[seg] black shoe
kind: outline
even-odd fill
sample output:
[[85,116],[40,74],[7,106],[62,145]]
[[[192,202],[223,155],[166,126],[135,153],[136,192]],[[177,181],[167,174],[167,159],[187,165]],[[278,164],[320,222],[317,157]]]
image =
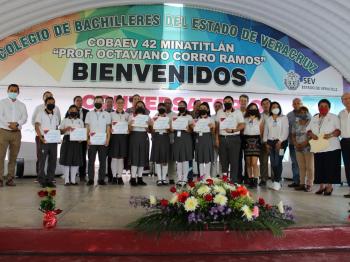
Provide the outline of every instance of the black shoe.
[[118,185],[118,181],[116,177],[113,177],[112,180],[112,184],[116,185],[117,183]]
[[92,180],[88,180],[87,184],[85,185],[89,186],[94,185],[94,181]]
[[130,181],[130,185],[133,186],[137,186],[138,185],[136,181],[136,178],[131,178]]
[[300,184],[298,183],[292,182],[294,183],[289,184],[288,187],[292,188],[299,187]]
[[98,185],[104,186],[107,185],[105,181],[103,180],[99,180],[98,183]]
[[123,179],[120,177],[118,177],[117,180],[117,184],[120,185],[124,185]]
[[321,195],[325,192],[325,188],[323,189],[319,189],[319,190],[314,193],[320,195]]
[[170,185],[174,185],[175,184],[175,180],[171,179],[170,178],[169,183]]
[[46,188],[46,183],[40,183],[40,185],[42,188]]
[[144,182],[142,177],[138,177],[137,180],[137,184],[140,185],[145,186],[148,185]]
[[112,176],[108,176],[108,183],[113,183],[114,178]]
[[161,180],[157,180],[156,182],[157,186],[162,186],[163,184]]
[[345,194],[344,197],[346,198],[350,198],[350,194]]
[[162,185],[168,185],[169,184],[168,181],[164,180],[162,180]]
[[85,175],[83,176],[84,175],[80,176],[79,174],[79,178],[81,182],[86,182],[86,176]]
[[70,186],[72,184],[68,183],[65,183],[64,186]]
[[56,188],[56,185],[52,182],[48,182],[46,185],[46,187],[52,188]]
[[262,186],[266,186],[266,181],[261,180],[259,184],[259,186],[264,187]]
[[70,185],[74,186],[78,186],[80,184],[78,183],[70,183]]

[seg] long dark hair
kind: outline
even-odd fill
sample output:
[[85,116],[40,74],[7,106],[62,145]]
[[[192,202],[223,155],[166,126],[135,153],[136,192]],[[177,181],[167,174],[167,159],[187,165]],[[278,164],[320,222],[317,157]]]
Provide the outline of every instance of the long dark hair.
[[76,108],[76,109],[79,114],[79,110],[77,106],[73,104],[73,105],[70,106],[67,111],[65,115],[65,118],[69,118],[69,112],[71,108]]
[[[208,103],[206,102],[202,102],[200,106],[199,107],[203,106],[202,105],[207,107],[207,115],[210,117],[211,116],[210,111],[210,107]],[[200,116],[197,117],[200,118]]]
[[[255,103],[250,103],[247,107],[247,109],[244,116],[246,118],[250,117],[252,115],[256,116],[260,121],[261,116],[258,108],[259,108],[257,104]],[[254,105],[257,109],[257,110],[256,114],[250,114],[249,111],[251,107],[253,107]]]
[[[184,103],[186,108],[185,113],[184,111],[184,115],[187,115],[191,113],[187,110],[187,105],[186,101],[183,100],[178,103],[178,108],[180,103]],[[179,116],[182,114],[179,112],[178,115]]]
[[278,115],[278,116],[282,115],[282,109],[280,105],[277,101],[273,101],[275,102],[271,102],[269,112],[270,112],[270,116],[274,115],[272,113],[272,106],[276,104],[280,110],[279,114]]

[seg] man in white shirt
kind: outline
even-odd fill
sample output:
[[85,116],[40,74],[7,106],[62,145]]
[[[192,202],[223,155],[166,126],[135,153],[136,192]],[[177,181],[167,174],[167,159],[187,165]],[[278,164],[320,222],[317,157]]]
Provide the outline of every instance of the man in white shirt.
[[[348,186],[350,186],[350,92],[348,92],[343,94],[342,98],[342,102],[345,107],[346,108],[339,113],[339,114],[341,130],[341,142],[340,140],[343,159],[345,170],[347,182]],[[343,196],[346,198],[350,198],[350,193]]]
[[[174,162],[171,158],[168,162],[168,168],[169,184],[175,184],[176,171],[175,164],[175,160]],[[176,113],[172,111],[172,107],[173,107],[172,101],[170,98],[166,98],[164,101],[164,102],[166,109],[167,116],[171,119],[177,115]],[[168,154],[172,155],[172,148],[174,141],[174,133],[170,133],[169,135],[170,141],[170,153]]]
[[4,99],[0,101],[0,188],[4,185],[3,179],[4,171],[4,166],[7,149],[9,149],[9,153],[8,172],[6,186],[15,186],[14,179],[15,175],[15,171],[16,159],[20,149],[21,141],[21,130],[22,126],[26,123],[27,119],[27,111],[25,105],[21,102],[16,99],[19,93],[19,86],[16,84],[9,84],[7,91],[8,98]]
[[[241,111],[233,109],[233,98],[230,96],[226,96],[224,99],[224,110],[220,110],[217,114],[216,125],[216,143],[219,149],[219,153],[222,169],[223,175],[228,175],[228,171],[230,170],[230,178],[232,182],[237,183],[238,181],[239,155],[241,144],[240,131],[244,129],[244,119]],[[226,118],[231,118],[232,121],[225,122],[232,122],[233,126],[230,128],[221,128]]]

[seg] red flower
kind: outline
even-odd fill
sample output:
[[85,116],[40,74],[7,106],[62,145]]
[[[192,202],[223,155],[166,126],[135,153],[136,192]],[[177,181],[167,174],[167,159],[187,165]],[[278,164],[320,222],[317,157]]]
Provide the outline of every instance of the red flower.
[[210,186],[214,184],[213,180],[211,179],[206,179],[207,184]]
[[161,206],[163,207],[167,207],[169,205],[169,201],[165,199],[161,199],[160,202]]
[[51,196],[55,196],[56,194],[56,190],[52,190],[50,193]]
[[175,186],[173,186],[170,188],[170,192],[175,193],[177,191]]
[[228,181],[228,176],[226,175],[225,174],[222,178],[223,181],[226,182]]
[[192,188],[195,187],[195,182],[191,181],[189,183],[188,181],[188,185]]
[[248,192],[247,188],[243,186],[239,186],[236,191],[238,192],[240,196],[244,196],[248,194]]
[[232,198],[236,198],[240,196],[239,192],[236,190],[235,191],[231,191],[230,193]]
[[184,203],[187,199],[189,197],[189,193],[185,191],[186,192],[183,192],[178,195],[178,198],[179,202],[180,202]]
[[263,198],[259,198],[258,200],[258,204],[262,206],[266,205],[265,204],[265,200]]
[[38,192],[38,196],[40,197],[43,197],[48,196],[48,192],[46,191],[42,190]]
[[271,205],[267,204],[265,206],[266,209],[271,209],[273,207]]
[[62,210],[61,209],[57,209],[53,211],[57,214],[63,213],[62,212]]
[[210,202],[213,200],[213,196],[210,194],[208,194],[204,196],[205,201]]

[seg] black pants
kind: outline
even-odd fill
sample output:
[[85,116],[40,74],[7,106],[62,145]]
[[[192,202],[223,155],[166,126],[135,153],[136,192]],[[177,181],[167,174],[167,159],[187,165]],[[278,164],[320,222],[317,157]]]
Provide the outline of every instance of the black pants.
[[96,155],[98,152],[99,161],[100,163],[98,175],[98,180],[100,181],[104,181],[105,177],[106,169],[106,159],[107,155],[108,147],[107,147],[103,145],[90,145],[88,149],[88,176],[89,180],[94,180],[95,170],[95,165]]
[[85,141],[86,142],[82,142],[82,157],[83,163],[82,161],[82,166],[79,167],[79,175],[80,179],[84,179],[86,175],[86,167],[87,163],[86,159],[87,149],[87,142]]
[[232,182],[237,183],[238,181],[239,159],[239,154],[241,146],[241,140],[239,135],[235,135],[231,136],[219,136],[219,154],[220,160],[222,167],[222,173],[228,173],[229,168],[230,170],[230,177]]
[[[38,177],[39,183],[43,184],[48,183],[52,183],[54,178],[56,168],[57,158],[57,143],[47,144],[40,143],[39,148],[39,170]],[[46,174],[45,173],[45,169],[46,159],[48,160]]]
[[348,186],[350,186],[350,138],[343,138],[341,141],[341,148],[342,154],[345,170],[346,177]]
[[41,144],[40,140],[38,136],[35,137],[36,149],[36,154],[37,158],[36,163],[36,173],[38,177],[39,175],[39,166],[40,150],[40,144]]

